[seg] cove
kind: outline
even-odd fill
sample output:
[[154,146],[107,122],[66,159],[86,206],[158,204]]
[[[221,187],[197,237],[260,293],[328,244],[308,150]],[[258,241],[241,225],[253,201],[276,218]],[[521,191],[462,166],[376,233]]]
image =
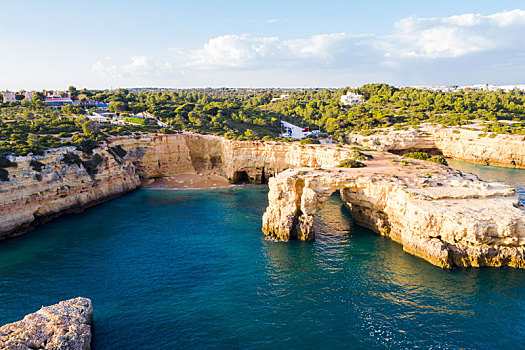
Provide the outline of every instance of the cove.
[[441,269],[403,252],[399,244],[353,224],[349,214],[336,196],[332,196],[316,218],[316,242],[273,242],[262,237],[260,218],[267,205],[267,187],[249,185],[224,189],[176,191],[141,189],[122,197],[89,209],[78,215],[65,216],[41,226],[29,234],[4,241],[0,248],[0,294],[2,302],[0,322],[5,323],[17,320],[41,306],[81,295],[91,298],[95,307],[93,349],[229,348],[385,348],[514,348],[524,338],[525,304],[525,271],[511,268],[493,269]]

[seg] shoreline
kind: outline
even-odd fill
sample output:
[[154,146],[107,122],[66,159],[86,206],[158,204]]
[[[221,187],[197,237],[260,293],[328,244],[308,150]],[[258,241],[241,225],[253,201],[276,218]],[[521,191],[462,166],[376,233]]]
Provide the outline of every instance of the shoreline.
[[175,190],[208,189],[222,188],[236,186],[230,183],[227,179],[221,176],[213,174],[186,173],[173,176],[152,179],[142,186],[143,188],[164,190]]

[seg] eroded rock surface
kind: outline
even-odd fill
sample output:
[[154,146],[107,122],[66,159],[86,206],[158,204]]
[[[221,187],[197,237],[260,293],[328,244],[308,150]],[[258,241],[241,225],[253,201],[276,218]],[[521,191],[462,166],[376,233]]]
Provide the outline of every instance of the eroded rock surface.
[[7,350],[50,349],[51,350],[89,350],[92,336],[91,331],[91,327],[93,316],[93,308],[90,300],[85,298],[78,297],[78,298],[67,300],[51,306],[43,307],[37,312],[25,316],[23,320],[5,325],[0,328],[0,349]]
[[525,135],[514,135],[487,133],[476,129],[476,125],[461,127],[444,127],[437,125],[423,124],[415,130],[411,128],[407,130],[396,130],[392,128],[382,129],[372,135],[349,134],[347,138],[351,142],[372,147],[380,150],[398,153],[406,153],[414,151],[424,151],[432,153],[437,150],[446,157],[487,165],[494,165],[506,167],[525,168]]
[[[194,134],[175,134],[171,135],[116,138],[93,151],[104,160],[98,165],[96,173],[89,174],[83,164],[67,164],[62,160],[66,154],[75,154],[83,160],[88,160],[92,156],[84,155],[73,147],[66,147],[48,152],[43,156],[33,158],[44,164],[41,171],[34,170],[30,163],[33,156],[19,157],[11,159],[19,165],[15,168],[8,168],[10,181],[0,181],[0,238],[19,235],[36,225],[64,213],[77,212],[85,208],[116,197],[133,190],[151,178],[166,177],[181,174],[215,174],[226,178],[233,182],[244,179],[254,183],[265,183],[269,177],[288,168],[302,166],[334,166],[342,159],[349,157],[350,150],[333,146],[303,145],[292,143],[249,141],[234,141],[215,136]],[[121,147],[126,153],[119,156],[116,147]]]
[[269,205],[263,217],[263,232],[270,238],[282,240],[313,240],[315,235],[313,228],[315,215],[334,191],[340,190],[341,198],[352,214],[353,219],[360,225],[386,236],[402,244],[405,251],[425,259],[435,265],[443,267],[462,266],[508,266],[525,268],[525,211],[514,189],[497,183],[487,183],[470,174],[466,174],[441,166],[420,161],[412,161],[408,164],[396,163],[397,156],[374,153],[374,160],[368,161],[366,168],[352,169],[292,169],[281,173],[269,181]]

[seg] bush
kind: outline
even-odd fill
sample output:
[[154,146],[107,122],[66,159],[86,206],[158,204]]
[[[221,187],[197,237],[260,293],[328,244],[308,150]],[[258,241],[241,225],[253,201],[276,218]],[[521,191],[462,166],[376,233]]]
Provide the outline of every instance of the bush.
[[316,139],[312,138],[306,138],[301,140],[300,139],[300,144],[304,145],[307,144],[320,144],[320,141]]
[[65,164],[70,165],[71,165],[75,164],[80,165],[82,162],[80,158],[77,154],[71,153],[65,153],[62,160]]
[[429,158],[428,161],[443,165],[448,166],[448,163],[446,159],[443,155],[438,155],[440,156],[434,156]]
[[421,160],[427,160],[431,157],[426,153],[424,152],[411,152],[403,155],[404,157]]
[[111,149],[118,157],[123,158],[127,153],[120,145],[116,145],[118,146],[111,147]]
[[373,159],[373,156],[371,155],[366,154],[357,150],[354,150],[352,153],[352,155],[353,159],[361,161],[365,161],[368,160]]
[[30,161],[30,165],[33,169],[34,170],[38,172],[42,172],[41,171],[44,166],[44,164],[34,159]]
[[17,163],[9,161],[5,156],[0,156],[0,168],[15,167],[17,167]]
[[98,166],[103,162],[104,158],[99,154],[94,154],[91,160],[87,161],[83,161],[82,164],[90,176],[94,176],[98,171]]
[[358,168],[365,167],[366,165],[356,160],[352,159],[346,159],[342,161],[341,161],[338,167],[351,168]]
[[9,181],[8,171],[2,168],[0,168],[0,181]]

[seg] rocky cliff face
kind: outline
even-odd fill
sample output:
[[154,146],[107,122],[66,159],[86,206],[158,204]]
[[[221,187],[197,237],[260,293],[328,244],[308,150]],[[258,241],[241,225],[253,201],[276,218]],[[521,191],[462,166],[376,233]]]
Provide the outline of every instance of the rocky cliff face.
[[384,129],[373,135],[366,136],[355,134],[348,135],[348,140],[353,143],[370,146],[377,149],[397,153],[406,153],[414,151],[428,151],[433,154],[436,150],[444,156],[480,164],[493,165],[508,167],[525,168],[525,135],[509,135],[489,133],[460,127],[443,127],[424,123],[420,128],[407,130]]
[[294,143],[250,141],[234,141],[215,136],[192,134],[179,134],[175,135],[149,136],[138,139],[124,138],[114,140],[110,145],[119,145],[129,152],[129,158],[136,165],[138,173],[144,178],[163,177],[186,173],[213,173],[224,176],[234,183],[239,172],[245,172],[251,183],[263,183],[271,176],[288,168],[304,166],[312,167],[323,166],[335,166],[341,159],[348,158],[351,152],[347,149],[333,146],[305,145]]
[[[233,141],[214,136],[190,134],[178,134],[157,136],[117,138],[94,150],[103,160],[96,168],[96,173],[89,173],[84,164],[68,164],[63,160],[64,156],[74,154],[86,161],[92,157],[83,155],[72,147],[67,147],[50,151],[41,157],[17,157],[12,160],[18,164],[18,168],[9,168],[9,181],[0,181],[0,238],[18,235],[35,225],[64,213],[80,211],[87,207],[115,197],[135,189],[148,179],[158,177],[164,177],[187,173],[212,173],[227,177],[232,183],[245,178],[254,183],[265,183],[268,177],[287,168],[301,166],[333,166],[349,154],[348,149],[287,143],[250,141]],[[33,158],[44,164],[41,171],[36,171],[30,163]],[[125,152],[119,156],[115,148],[120,146]]]
[[288,170],[269,180],[269,205],[263,217],[263,231],[268,237],[283,240],[314,240],[313,224],[315,215],[334,191],[339,190],[344,204],[349,208],[356,223],[389,237],[402,244],[405,251],[425,259],[435,265],[443,267],[492,266],[508,266],[525,268],[525,211],[513,189],[500,184],[483,182],[474,176],[435,165],[425,164],[424,170],[417,160],[412,165],[398,166],[392,163],[397,157],[376,155],[374,160],[367,162],[369,167],[358,169],[296,169]]
[[131,161],[120,158],[109,153],[107,148],[98,148],[93,152],[102,156],[102,162],[98,165],[96,174],[90,175],[84,165],[75,163],[67,164],[62,160],[66,154],[75,154],[82,158],[82,154],[73,147],[65,147],[60,149],[49,151],[46,155],[35,158],[44,165],[41,171],[34,170],[30,163],[33,157],[17,157],[12,159],[18,164],[18,168],[9,168],[9,181],[0,181],[0,232],[2,237],[17,235],[24,232],[33,225],[46,221],[63,213],[79,211],[87,207],[135,189],[140,184],[140,180]]
[[75,298],[47,307],[43,307],[38,311],[26,316],[23,320],[5,325],[0,328],[0,348],[6,350],[46,349],[53,350],[61,349],[76,350],[89,350],[91,341],[91,327],[93,316],[93,308],[90,300],[85,298]]

